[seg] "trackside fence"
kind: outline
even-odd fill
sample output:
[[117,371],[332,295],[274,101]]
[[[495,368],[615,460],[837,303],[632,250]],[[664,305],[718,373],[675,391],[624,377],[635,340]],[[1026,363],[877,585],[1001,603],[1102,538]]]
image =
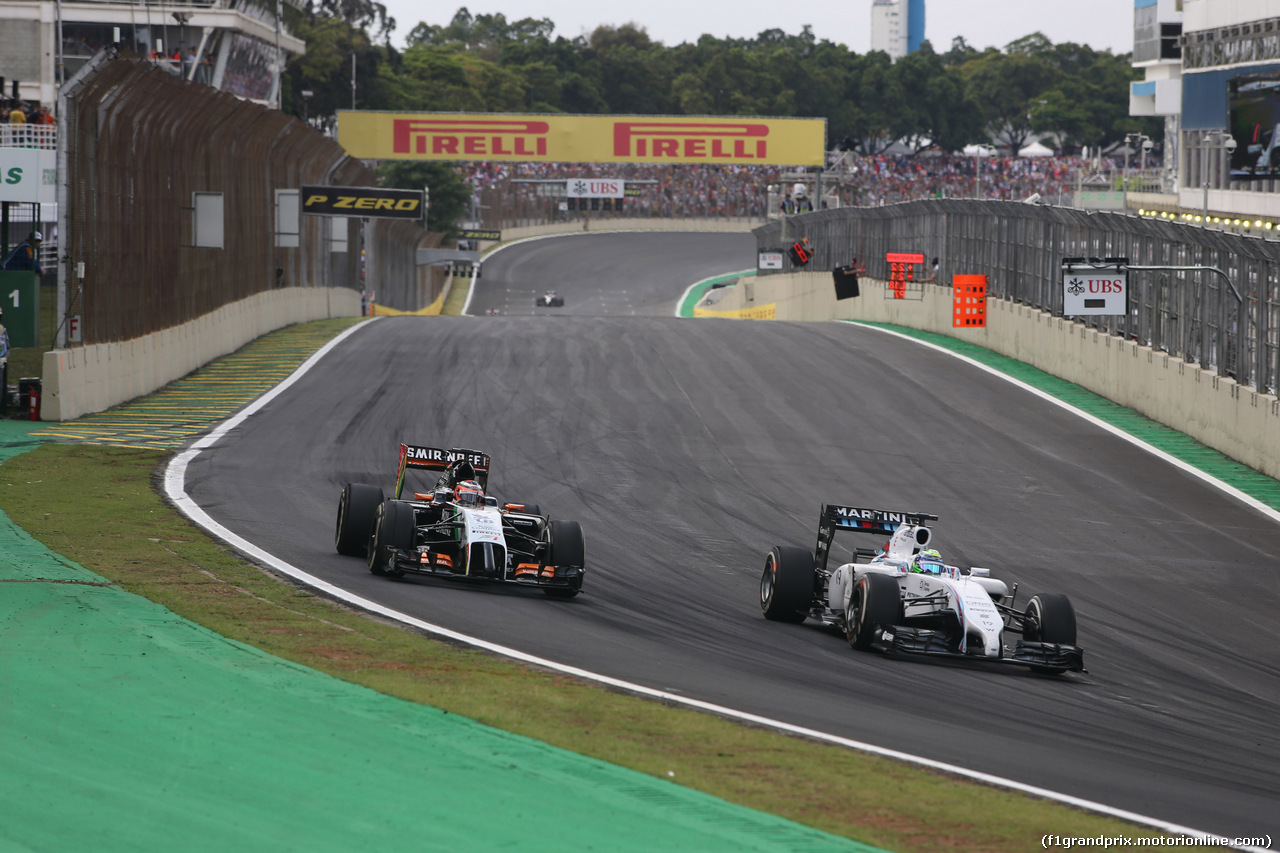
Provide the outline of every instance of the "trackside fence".
[[[407,300],[400,308],[414,309],[420,294],[414,261],[419,243],[431,242],[422,227],[369,228],[356,217],[334,224],[327,218],[301,215],[297,224],[277,222],[277,190],[297,190],[303,185],[376,185],[375,173],[317,130],[285,114],[175,76],[130,54],[103,53],[91,60],[63,90],[59,180],[65,184],[64,234],[59,235],[65,298],[63,322],[78,316],[80,339],[71,345],[125,341],[182,324],[234,302],[276,287],[377,287],[387,298]],[[223,206],[223,248],[196,248],[193,207],[196,193],[220,194]]]
[[[934,257],[940,260],[939,284],[949,284],[954,274],[986,274],[989,295],[1063,316],[1062,258],[1125,257],[1132,266],[1212,267],[1222,271],[1132,271],[1129,276],[1130,310],[1126,316],[1074,317],[1099,330],[1147,345],[1272,395],[1277,389],[1280,313],[1280,241],[1228,233],[1151,218],[1013,202],[941,199],[870,208],[843,208],[790,217],[755,229],[759,249],[781,249],[807,236],[814,256],[805,269],[820,270],[848,264],[855,256],[872,277],[887,280],[889,276],[887,252],[917,252],[926,255],[925,275]],[[796,270],[784,251],[784,272]]]

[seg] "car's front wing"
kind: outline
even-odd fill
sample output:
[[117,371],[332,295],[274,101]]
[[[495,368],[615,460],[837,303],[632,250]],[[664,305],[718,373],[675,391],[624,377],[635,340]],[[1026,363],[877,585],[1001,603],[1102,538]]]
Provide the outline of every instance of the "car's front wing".
[[894,626],[880,631],[878,639],[872,643],[873,647],[886,652],[923,655],[1024,666],[1040,671],[1061,673],[1067,671],[1084,672],[1083,651],[1079,646],[1019,640],[1011,651],[1006,648],[1006,654],[996,658],[970,653],[963,653],[953,649],[949,633],[927,629]]

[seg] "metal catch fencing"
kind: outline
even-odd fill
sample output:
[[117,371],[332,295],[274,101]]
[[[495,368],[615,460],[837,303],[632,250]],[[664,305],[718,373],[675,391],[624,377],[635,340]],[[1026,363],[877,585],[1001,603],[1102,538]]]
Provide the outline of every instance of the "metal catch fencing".
[[[298,190],[302,185],[375,186],[375,174],[360,161],[349,158],[336,142],[288,115],[176,77],[132,55],[100,53],[62,91],[59,179],[66,185],[60,242],[65,305],[59,340],[65,340],[66,319],[79,315],[80,344],[128,340],[187,322],[227,304],[279,286],[379,288],[390,294],[417,295],[414,286],[400,286],[396,277],[414,277],[416,248],[428,236],[422,228],[366,228],[354,217],[335,229],[327,218],[301,215],[295,238],[277,232],[277,190]],[[196,193],[221,194],[223,206],[223,248],[196,248],[194,209]],[[363,264],[365,249],[377,263]]]
[[[795,216],[755,229],[759,249],[781,249],[808,237],[813,257],[805,270],[831,269],[857,259],[872,277],[887,280],[889,276],[887,252],[923,252],[927,266],[939,259],[938,284],[948,285],[953,274],[986,274],[989,295],[1063,316],[1062,258],[1126,258],[1133,267],[1196,267],[1220,270],[1134,270],[1129,273],[1130,307],[1128,315],[1079,317],[1087,326],[1144,344],[1261,391],[1276,393],[1280,366],[1280,241],[1223,232],[1159,219],[1014,202],[943,199],[918,201],[876,208],[844,208]],[[796,271],[785,251],[783,271]]]

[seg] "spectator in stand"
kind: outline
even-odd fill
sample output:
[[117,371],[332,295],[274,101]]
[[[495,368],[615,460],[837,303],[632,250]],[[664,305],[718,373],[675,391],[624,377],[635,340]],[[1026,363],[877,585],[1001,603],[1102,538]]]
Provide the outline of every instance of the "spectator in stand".
[[28,117],[21,101],[14,101],[8,115],[8,121],[12,127],[12,143],[20,146],[29,144],[29,134],[26,128]]
[[7,271],[32,270],[39,276],[43,276],[43,269],[39,259],[39,250],[42,240],[42,234],[34,230],[25,242],[19,243],[5,261],[3,269]]

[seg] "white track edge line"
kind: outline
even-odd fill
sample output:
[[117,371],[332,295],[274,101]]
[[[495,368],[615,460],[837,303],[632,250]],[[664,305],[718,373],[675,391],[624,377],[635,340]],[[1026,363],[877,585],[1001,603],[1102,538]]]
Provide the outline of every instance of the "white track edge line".
[[674,309],[674,316],[679,317],[683,317],[681,310],[693,289],[701,285],[714,279],[732,275],[745,276],[749,273],[754,272],[754,270],[749,269],[733,272],[729,272],[713,275],[691,284],[684,290]]
[[[167,497],[184,515],[211,535],[274,570],[351,605],[421,630],[530,664],[652,698],[701,710],[732,719],[899,761],[994,786],[1035,796],[1177,835],[1216,839],[1216,835],[990,774],[838,736],[640,685],[539,657],[432,624],[364,598],[303,571],[251,543],[216,522],[185,491],[185,472],[191,461],[308,372],[328,352],[367,323],[361,323],[343,332],[317,351],[279,385],[182,452],[176,455],[165,468],[164,487]],[[1240,849],[1259,852],[1264,849],[1246,847]]]
[[[1229,484],[1126,431],[1040,389],[995,368],[943,346],[906,334],[856,320],[841,320],[836,322],[848,323],[898,337],[930,348],[958,359],[1006,381],[1067,411],[1155,456],[1165,462],[1217,489],[1264,515],[1273,521],[1280,522],[1280,511],[1258,500]],[[1104,396],[1090,391],[1100,397]]]

